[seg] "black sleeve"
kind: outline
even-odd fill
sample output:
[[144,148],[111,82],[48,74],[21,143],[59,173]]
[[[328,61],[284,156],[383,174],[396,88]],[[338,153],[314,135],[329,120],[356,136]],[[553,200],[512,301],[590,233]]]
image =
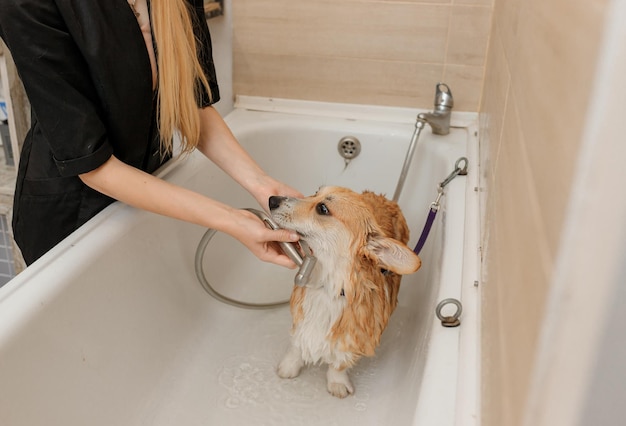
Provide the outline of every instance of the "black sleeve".
[[197,49],[199,62],[203,69],[211,90],[211,97],[201,84],[201,98],[198,102],[200,107],[206,107],[219,101],[220,97],[215,68],[212,53],[212,45],[211,38],[204,10],[204,4],[203,0],[193,0],[193,6],[196,14],[192,18],[196,39],[198,42]]
[[98,97],[86,63],[71,35],[55,2],[51,0],[0,0],[0,34],[10,50],[23,83],[32,108],[62,176],[72,176],[92,170],[105,162],[114,152],[107,138],[106,128],[102,121]]

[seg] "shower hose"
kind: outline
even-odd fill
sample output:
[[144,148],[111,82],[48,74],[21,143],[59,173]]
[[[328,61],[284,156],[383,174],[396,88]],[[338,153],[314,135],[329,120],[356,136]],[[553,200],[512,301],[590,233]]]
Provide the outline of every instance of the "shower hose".
[[[289,303],[289,300],[267,303],[249,303],[233,299],[226,296],[214,289],[206,277],[202,263],[207,246],[217,231],[213,229],[208,229],[201,239],[196,250],[195,261],[195,269],[196,275],[200,283],[207,293],[219,301],[236,307],[250,309],[271,309],[283,306]],[[397,186],[392,200],[397,202],[400,196],[408,171],[421,131],[425,124],[423,120],[418,117],[408,150],[406,154],[403,166]],[[253,209],[247,209],[256,215],[263,220],[259,213]]]
[[202,261],[207,247],[209,243],[217,231],[213,229],[208,229],[203,236],[198,245],[195,257],[195,269],[196,275],[202,286],[212,297],[226,304],[242,308],[253,309],[273,309],[288,304],[289,300],[269,303],[250,303],[237,300],[228,297],[215,290],[207,279],[204,270]]

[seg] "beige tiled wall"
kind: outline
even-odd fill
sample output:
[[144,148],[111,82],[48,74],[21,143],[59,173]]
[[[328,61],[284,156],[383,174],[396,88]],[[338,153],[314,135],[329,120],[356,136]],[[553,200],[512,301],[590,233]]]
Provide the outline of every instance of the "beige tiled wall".
[[233,4],[233,33],[234,93],[238,94],[269,97],[426,108],[432,108],[435,84],[441,80],[449,84],[455,97],[455,109],[461,111],[478,111],[481,93],[493,0],[422,0],[404,1],[374,0],[235,0]]
[[579,148],[600,41],[606,0],[495,0],[494,23],[490,39],[481,112],[481,141],[482,187],[486,190],[483,235],[485,276],[482,285],[482,417],[484,426],[517,426],[522,421],[546,296],[551,280]]
[[236,0],[233,5],[234,51],[234,93],[239,94],[285,98],[431,108],[435,82],[446,81],[453,90],[457,110],[480,112],[482,189],[485,217],[482,227],[483,262],[481,347],[482,426],[518,426],[522,420],[545,303],[557,254],[594,73],[607,0],[368,0]]

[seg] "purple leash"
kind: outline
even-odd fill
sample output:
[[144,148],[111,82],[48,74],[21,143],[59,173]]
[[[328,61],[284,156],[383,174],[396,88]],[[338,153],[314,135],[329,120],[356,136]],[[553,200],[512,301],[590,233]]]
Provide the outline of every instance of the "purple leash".
[[[436,200],[430,205],[430,209],[423,229],[419,239],[414,249],[413,250],[415,254],[419,254],[426,242],[428,236],[430,232],[440,206],[440,202],[441,198],[444,194],[444,187],[450,183],[457,175],[467,175],[467,171],[468,161],[466,157],[461,157],[456,161],[454,170],[445,180],[438,184],[438,194]],[[461,162],[464,162],[463,166],[460,165]]]
[[419,254],[423,247],[429,234],[437,214],[439,206],[435,207],[431,205],[430,211],[429,211],[426,222],[423,229],[420,237],[414,249],[413,250],[415,254]]

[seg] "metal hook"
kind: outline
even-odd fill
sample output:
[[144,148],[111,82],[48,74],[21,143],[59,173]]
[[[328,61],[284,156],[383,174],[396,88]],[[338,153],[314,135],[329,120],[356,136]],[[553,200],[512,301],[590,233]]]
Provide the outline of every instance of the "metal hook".
[[[468,166],[468,159],[465,157],[460,157],[455,163],[455,170],[458,169],[460,170],[458,174],[462,176],[467,175],[468,171],[467,172]],[[462,167],[461,168],[460,163],[464,163]]]
[[[435,312],[437,316],[441,322],[442,326],[447,327],[456,327],[460,325],[460,318],[462,311],[462,305],[460,301],[456,299],[452,298],[448,298],[441,301],[437,306]],[[454,304],[457,308],[454,314],[449,316],[443,316],[442,311],[443,307],[449,304]]]
[[[467,174],[468,161],[466,157],[460,157],[455,163],[455,168],[453,172],[443,181],[439,185],[440,188],[443,188],[451,182],[455,177],[460,175],[462,176]],[[463,166],[461,167],[460,165],[463,161]]]

